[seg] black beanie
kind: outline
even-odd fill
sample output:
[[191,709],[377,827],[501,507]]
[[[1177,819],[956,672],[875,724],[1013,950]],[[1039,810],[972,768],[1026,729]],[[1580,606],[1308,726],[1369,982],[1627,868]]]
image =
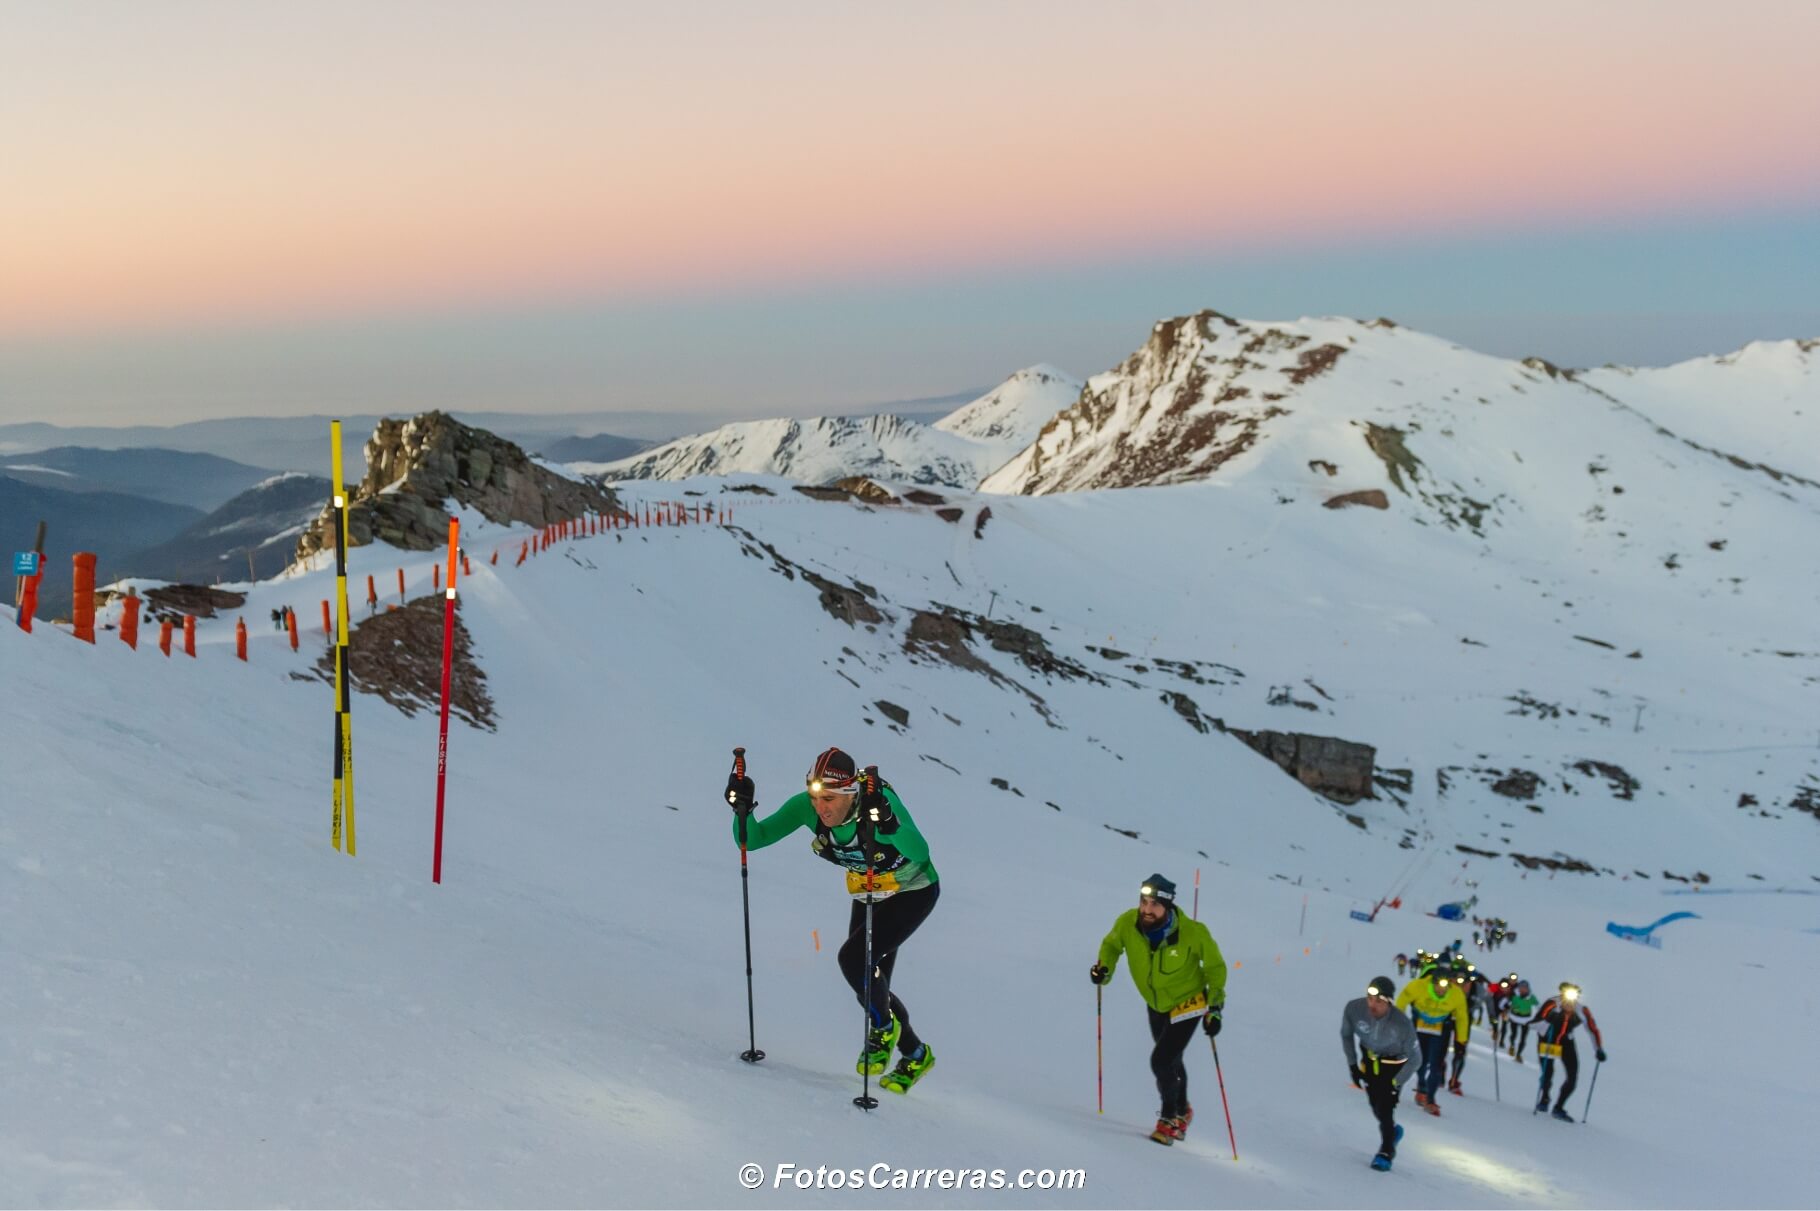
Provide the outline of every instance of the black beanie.
[[1375,990],[1377,994],[1387,999],[1394,998],[1396,986],[1393,980],[1386,976],[1380,976],[1372,979],[1369,986],[1369,990]]
[[1175,904],[1176,889],[1173,883],[1160,874],[1153,874],[1144,881],[1140,893],[1164,903]]

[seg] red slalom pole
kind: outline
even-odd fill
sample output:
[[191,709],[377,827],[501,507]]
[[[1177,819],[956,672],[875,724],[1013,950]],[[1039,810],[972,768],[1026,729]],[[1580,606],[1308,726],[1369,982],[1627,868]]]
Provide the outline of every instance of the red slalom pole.
[[449,518],[448,583],[445,593],[444,628],[434,841],[433,864],[433,882],[439,884],[441,880],[442,848],[444,825],[447,745],[450,704],[452,657],[455,625],[456,583],[459,522],[457,518]]
[[1217,1039],[1209,1038],[1216,1066],[1216,1075],[1218,1079],[1223,1108],[1228,1126],[1234,1161],[1238,1161],[1238,1155],[1233,1127],[1218,1054]]

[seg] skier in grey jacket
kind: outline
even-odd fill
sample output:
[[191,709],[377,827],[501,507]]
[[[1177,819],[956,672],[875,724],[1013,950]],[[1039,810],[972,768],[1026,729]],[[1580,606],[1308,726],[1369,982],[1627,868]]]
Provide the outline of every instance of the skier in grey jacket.
[[1365,996],[1350,1001],[1344,1008],[1340,1033],[1348,1065],[1348,1078],[1354,1088],[1364,1088],[1380,1128],[1381,1147],[1371,1166],[1381,1171],[1389,1170],[1402,1129],[1394,1123],[1394,1113],[1401,1089],[1418,1065],[1409,1062],[1419,1049],[1416,1031],[1406,1015],[1394,1006],[1395,985],[1387,976],[1372,979]]

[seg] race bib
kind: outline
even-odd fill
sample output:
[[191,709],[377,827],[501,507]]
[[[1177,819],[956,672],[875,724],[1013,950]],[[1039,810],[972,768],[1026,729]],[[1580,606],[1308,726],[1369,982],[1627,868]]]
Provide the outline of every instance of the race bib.
[[[870,893],[876,899],[886,898],[900,890],[896,877],[893,873],[875,871],[871,876]],[[846,876],[847,890],[850,895],[857,896],[866,895],[868,891],[867,874],[863,872],[847,871]]]
[[1564,1050],[1561,1044],[1538,1042],[1538,1055],[1547,1058],[1559,1058]]
[[1198,1017],[1206,1013],[1208,1008],[1206,997],[1204,992],[1177,1006],[1170,1011],[1170,1022],[1174,1023]]

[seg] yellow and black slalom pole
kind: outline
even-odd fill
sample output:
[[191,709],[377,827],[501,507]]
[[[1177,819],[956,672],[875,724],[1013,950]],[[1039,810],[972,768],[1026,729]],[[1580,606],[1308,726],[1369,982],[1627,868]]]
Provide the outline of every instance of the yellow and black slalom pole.
[[334,741],[332,844],[337,851],[343,848],[344,820],[346,841],[345,852],[352,857],[356,854],[356,847],[348,653],[349,612],[347,590],[348,510],[343,481],[341,430],[340,421],[331,421],[332,458],[333,522],[335,528],[337,625],[335,655],[335,684],[336,706]]

